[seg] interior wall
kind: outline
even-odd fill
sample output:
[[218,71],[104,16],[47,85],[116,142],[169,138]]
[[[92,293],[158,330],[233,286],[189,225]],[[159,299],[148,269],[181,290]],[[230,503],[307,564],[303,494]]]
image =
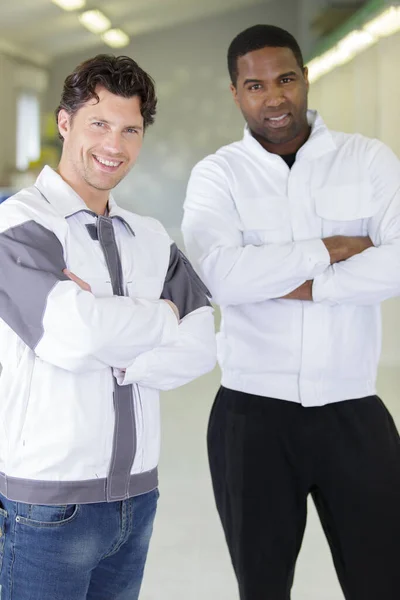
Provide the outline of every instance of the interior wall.
[[16,161],[17,103],[18,94],[21,92],[35,92],[39,98],[39,102],[42,104],[48,81],[48,74],[46,70],[38,67],[16,58],[0,53],[0,113],[3,117],[0,121],[0,187],[10,185],[9,176],[15,171]]
[[0,187],[7,184],[7,175],[11,169],[15,166],[16,146],[16,91],[13,83],[13,60],[4,55],[0,54],[0,114],[4,116],[0,121]]

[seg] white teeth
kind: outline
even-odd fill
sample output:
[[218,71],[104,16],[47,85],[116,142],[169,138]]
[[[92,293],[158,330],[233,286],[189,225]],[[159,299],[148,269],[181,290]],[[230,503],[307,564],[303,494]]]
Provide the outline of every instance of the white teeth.
[[279,121],[284,119],[284,118],[288,116],[289,115],[285,114],[279,117],[275,117],[275,118],[270,117],[269,120],[275,121]]
[[106,166],[115,167],[116,167],[121,163],[119,162],[114,162],[106,160],[96,156],[95,158],[102,164]]

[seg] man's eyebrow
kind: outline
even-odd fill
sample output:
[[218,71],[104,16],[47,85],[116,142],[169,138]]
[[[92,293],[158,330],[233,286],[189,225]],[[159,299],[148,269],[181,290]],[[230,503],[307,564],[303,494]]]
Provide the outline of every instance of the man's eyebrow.
[[294,71],[289,71],[291,72],[284,73],[278,76],[278,79],[287,78],[285,77],[293,76],[297,76],[297,73]]
[[246,79],[243,83],[243,85],[245,85],[249,83],[260,83],[263,81],[259,79],[247,78],[249,79]]
[[[255,78],[248,78],[244,80],[243,85],[253,84],[262,83],[263,80]],[[276,79],[283,79],[283,78],[296,76],[296,78],[298,74],[294,71],[291,71],[284,73],[277,76]]]

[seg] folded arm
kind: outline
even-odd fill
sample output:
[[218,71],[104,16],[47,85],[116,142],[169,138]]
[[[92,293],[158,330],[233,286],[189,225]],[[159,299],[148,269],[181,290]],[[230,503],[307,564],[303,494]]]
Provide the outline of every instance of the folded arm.
[[335,262],[322,273],[315,277],[313,283],[309,282],[294,293],[303,296],[312,290],[312,297],[299,299],[307,299],[332,305],[343,304],[370,305],[379,303],[387,299],[400,295],[400,162],[390,149],[380,143],[368,167],[373,187],[373,199],[376,210],[374,215],[369,219],[368,229],[369,237],[365,238],[366,246],[359,252],[353,252],[345,259]]
[[301,285],[305,280],[312,279],[324,271],[330,263],[329,253],[323,242],[318,239],[278,244],[256,245],[244,245],[241,224],[229,187],[229,183],[224,172],[219,165],[210,162],[200,164],[193,170],[188,187],[182,229],[186,247],[195,267],[210,290],[216,303],[226,305],[258,302],[274,298],[279,298],[291,292]]
[[117,370],[113,371],[120,385],[130,384],[134,382],[144,386],[164,390],[172,389],[187,383],[212,369],[216,361],[216,348],[213,311],[208,298],[209,292],[195,272],[187,259],[179,250],[176,245],[172,243],[169,266],[162,294],[162,298],[173,302],[177,307],[181,318],[176,339],[170,343],[153,349],[138,356],[125,371]]
[[15,215],[8,219],[9,213],[15,209],[14,205],[2,206],[0,217],[0,316],[41,359],[64,369],[76,372],[129,365],[136,356],[155,347],[175,341],[178,331],[177,320],[170,306],[164,301],[137,300],[126,297],[97,298],[91,293],[82,289],[63,272],[66,267],[61,243],[54,233],[34,220],[23,220],[15,226]]

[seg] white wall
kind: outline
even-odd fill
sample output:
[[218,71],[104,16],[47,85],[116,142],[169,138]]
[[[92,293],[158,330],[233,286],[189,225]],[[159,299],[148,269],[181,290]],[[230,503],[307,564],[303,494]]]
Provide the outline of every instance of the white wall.
[[[176,240],[180,243],[180,225],[186,185],[191,169],[197,161],[218,148],[242,136],[243,121],[230,96],[226,57],[228,46],[235,35],[247,27],[259,23],[272,23],[286,28],[296,35],[298,5],[296,0],[271,0],[247,9],[236,11],[194,23],[137,37],[124,52],[131,56],[152,75],[156,82],[159,101],[159,108],[155,124],[149,129],[138,164],[117,190],[118,199],[139,213],[151,215],[161,220]],[[53,110],[58,103],[64,77],[82,60],[89,57],[81,53],[56,62],[51,73],[51,94],[48,99],[48,110]],[[102,47],[90,54],[111,50]]]
[[16,147],[16,94],[14,86],[9,83],[13,81],[13,61],[0,53],[0,113],[2,117],[0,120],[0,187],[6,183],[6,173],[10,171],[15,165]]
[[[324,76],[311,86],[310,97],[310,107],[318,109],[328,125],[333,129],[349,132],[358,132],[370,137],[375,137],[386,143],[400,156],[400,85],[398,77],[398,58],[400,54],[400,33],[382,41],[366,51],[347,64]],[[383,304],[383,342],[382,363],[393,366],[400,365],[400,299],[394,299]]]
[[47,86],[48,76],[47,71],[23,61],[0,53],[0,113],[2,117],[0,121],[0,186],[9,184],[7,180],[10,173],[15,170],[16,158],[17,99],[19,92],[24,91],[34,92],[38,97],[40,102]]
[[313,30],[312,25],[313,20],[319,15],[323,8],[328,4],[328,0],[299,0],[299,35],[298,40],[302,50],[305,61],[312,51],[313,46],[317,38],[317,33]]

